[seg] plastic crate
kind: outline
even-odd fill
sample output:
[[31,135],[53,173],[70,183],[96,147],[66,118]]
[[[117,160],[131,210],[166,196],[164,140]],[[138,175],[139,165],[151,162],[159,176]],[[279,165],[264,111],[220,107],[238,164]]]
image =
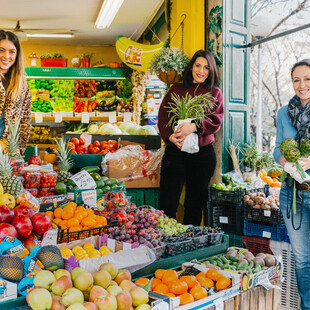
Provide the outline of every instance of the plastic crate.
[[275,225],[266,225],[254,223],[247,220],[244,220],[244,235],[249,236],[255,236],[262,237],[278,241],[282,241],[284,240],[285,232],[285,224]]
[[182,241],[173,243],[166,243],[165,256],[172,256],[188,252],[191,250],[191,246],[192,240],[184,240],[186,241]]
[[283,260],[283,275],[284,281],[282,282],[281,303],[281,310],[300,310],[300,298],[298,293],[296,277],[295,273],[295,269],[294,256],[289,243],[270,240],[270,248],[275,256],[281,255]]
[[273,253],[270,248],[270,239],[263,238],[259,237],[256,237],[242,236],[242,241],[246,249],[247,249],[251,252],[256,256],[259,253],[264,253],[273,254]]
[[209,240],[209,235],[207,234],[205,235],[203,235],[195,237],[192,238],[191,249],[192,250],[194,250],[208,246]]
[[207,209],[208,217],[208,226],[215,227],[221,227],[224,232],[227,233],[242,235],[243,231],[244,213],[244,207],[243,203],[234,203],[236,204],[229,203],[225,203],[209,202],[207,206],[208,210]]
[[138,207],[145,204],[145,200],[144,193],[143,189],[128,188],[130,189],[126,189],[126,195],[131,197],[131,202],[135,203],[137,207]]
[[284,224],[284,220],[281,212],[280,209],[272,209],[268,210],[262,209],[256,209],[246,204],[245,205],[245,213],[244,217],[246,220],[250,220],[254,222],[265,224],[274,224],[272,225]]
[[144,189],[144,204],[147,205],[153,206],[156,209],[158,209],[159,203],[159,196],[160,190],[156,188],[151,188],[149,189]]
[[242,241],[242,236],[240,235],[232,234],[228,234],[229,238],[229,247],[237,247],[244,248],[244,245]]

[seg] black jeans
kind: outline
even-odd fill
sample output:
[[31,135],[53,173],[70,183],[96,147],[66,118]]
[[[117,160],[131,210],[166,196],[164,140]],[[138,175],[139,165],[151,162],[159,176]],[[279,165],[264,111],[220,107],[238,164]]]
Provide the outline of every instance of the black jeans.
[[208,188],[209,182],[214,172],[216,164],[216,155],[212,144],[201,147],[198,153],[191,154],[183,152],[173,145],[167,146],[162,160],[161,167],[160,192],[159,209],[164,210],[165,214],[172,218],[176,218],[176,214],[183,185],[186,183],[186,189],[184,207],[184,215],[183,224],[192,224],[196,226],[200,225],[202,217],[202,211],[207,202],[208,196]]

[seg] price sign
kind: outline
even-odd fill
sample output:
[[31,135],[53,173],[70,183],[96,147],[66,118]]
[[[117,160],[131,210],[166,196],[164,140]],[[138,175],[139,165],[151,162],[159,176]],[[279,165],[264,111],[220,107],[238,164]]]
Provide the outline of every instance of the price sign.
[[58,231],[57,227],[56,229],[51,229],[46,232],[45,233],[42,240],[41,244],[42,246],[51,245],[56,245],[57,243]]
[[87,147],[91,144],[92,136],[88,134],[82,134],[79,136],[85,140],[85,145],[83,146]]
[[61,123],[62,121],[62,112],[54,112],[55,119],[55,123]]
[[94,180],[88,172],[83,170],[76,174],[71,177],[71,178],[75,183],[79,189],[92,189],[96,188],[96,184]]
[[132,113],[130,112],[124,112],[123,122],[130,122],[132,117]]
[[35,122],[38,123],[42,123],[43,121],[43,114],[40,112],[35,112]]
[[132,249],[131,248],[131,244],[126,242],[123,242],[123,249],[124,251]]
[[97,205],[97,195],[96,190],[91,190],[87,191],[83,191],[82,194],[82,199],[85,204],[92,208],[95,208]]
[[224,224],[228,224],[228,217],[220,216],[219,218],[219,222]]
[[265,231],[263,231],[262,237],[269,238],[270,240],[271,236],[271,232]]
[[107,247],[114,253],[115,251],[116,241],[113,239],[108,238],[107,243]]
[[81,115],[81,123],[89,123],[89,113],[87,112],[82,112]]
[[116,123],[117,121],[116,116],[116,112],[109,112],[108,116],[110,124],[111,123]]
[[264,210],[264,216],[266,217],[270,217],[271,215],[271,210]]

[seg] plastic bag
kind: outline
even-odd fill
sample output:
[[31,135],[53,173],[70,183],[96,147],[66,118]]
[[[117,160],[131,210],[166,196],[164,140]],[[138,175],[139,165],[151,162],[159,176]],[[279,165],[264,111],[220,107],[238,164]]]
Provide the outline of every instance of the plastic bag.
[[102,164],[102,168],[103,174],[111,178],[115,178],[120,181],[124,181],[136,179],[157,174],[160,169],[162,157],[164,153],[164,148],[156,150],[144,150],[141,146],[137,145],[130,145],[123,147],[113,153],[108,153],[103,159]]
[[298,183],[309,182],[310,182],[310,176],[305,171],[306,177],[307,178],[303,179],[302,178],[296,167],[296,164],[291,162],[286,162],[284,168],[285,172],[289,173],[293,179],[294,178]]
[[[186,137],[183,141],[181,151],[189,153],[195,153],[199,152],[198,137],[198,135],[197,134],[193,132],[187,136]],[[177,130],[178,126],[184,123],[192,123],[190,122],[194,119],[185,119],[183,120],[178,120],[178,124],[175,128],[175,132]]]

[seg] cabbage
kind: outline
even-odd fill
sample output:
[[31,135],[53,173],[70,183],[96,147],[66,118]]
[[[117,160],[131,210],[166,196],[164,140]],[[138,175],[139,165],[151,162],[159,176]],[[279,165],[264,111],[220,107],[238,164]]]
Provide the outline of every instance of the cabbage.
[[134,123],[130,122],[125,122],[119,125],[119,129],[124,133],[127,133],[127,130],[130,130],[128,129],[134,126]]
[[142,126],[139,130],[138,128],[137,135],[157,135],[157,131],[156,130],[153,126],[149,125],[146,125]]
[[142,127],[139,125],[135,124],[131,127],[129,127],[129,129],[127,131],[128,134],[133,135],[137,135],[137,131]]
[[122,134],[122,131],[116,126],[109,123],[102,125],[97,132],[97,134],[108,135],[117,135]]
[[96,134],[97,130],[98,132],[99,127],[95,124],[91,124],[88,129],[88,132],[91,134]]

